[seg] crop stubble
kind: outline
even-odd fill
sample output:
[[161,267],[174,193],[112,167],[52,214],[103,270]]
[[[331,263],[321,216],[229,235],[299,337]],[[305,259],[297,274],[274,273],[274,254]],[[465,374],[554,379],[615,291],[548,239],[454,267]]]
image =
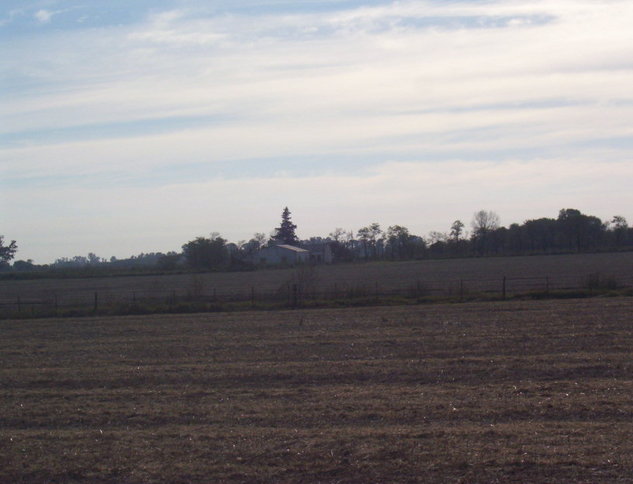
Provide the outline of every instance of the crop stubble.
[[0,322],[1,341],[0,481],[5,482],[459,482],[630,482],[633,471],[633,408],[631,298],[600,299],[351,309]]
[[[308,292],[316,291],[326,297],[339,297],[354,289],[373,295],[378,291],[396,291],[406,295],[410,290],[435,288],[434,294],[446,295],[451,289],[454,295],[459,294],[459,283],[463,280],[466,291],[500,291],[503,277],[508,276],[508,292],[545,291],[547,283],[554,289],[583,287],[589,274],[600,274],[604,277],[611,278],[620,285],[631,287],[633,271],[633,252],[618,253],[576,254],[539,256],[497,257],[323,265],[314,267],[313,280]],[[36,301],[63,306],[75,304],[93,305],[95,292],[99,294],[99,304],[106,306],[115,302],[129,302],[136,298],[178,299],[196,296],[239,297],[249,299],[253,293],[257,297],[279,293],[287,295],[287,286],[296,279],[295,270],[289,268],[240,272],[215,272],[195,274],[171,274],[84,278],[16,280],[0,280],[0,304],[15,306],[19,298],[24,305]]]

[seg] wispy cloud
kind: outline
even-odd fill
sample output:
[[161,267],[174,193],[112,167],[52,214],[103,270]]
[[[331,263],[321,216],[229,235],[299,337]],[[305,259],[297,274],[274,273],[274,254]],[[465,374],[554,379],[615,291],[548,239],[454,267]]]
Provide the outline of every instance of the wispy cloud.
[[24,15],[24,10],[19,8],[10,9],[5,12],[0,11],[0,28],[11,23],[17,18]]

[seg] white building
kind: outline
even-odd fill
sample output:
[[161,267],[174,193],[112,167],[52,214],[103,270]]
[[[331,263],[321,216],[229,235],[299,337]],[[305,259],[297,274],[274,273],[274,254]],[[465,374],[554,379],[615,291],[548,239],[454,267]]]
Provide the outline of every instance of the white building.
[[254,257],[254,263],[264,265],[294,265],[309,262],[310,258],[310,251],[293,246],[284,244],[264,248],[257,252]]

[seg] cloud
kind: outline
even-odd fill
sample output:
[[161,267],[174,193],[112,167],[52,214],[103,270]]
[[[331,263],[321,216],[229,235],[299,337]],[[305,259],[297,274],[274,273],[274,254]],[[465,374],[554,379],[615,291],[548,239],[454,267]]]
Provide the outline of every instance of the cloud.
[[[319,111],[343,115],[360,110],[377,112],[416,108],[461,107],[497,103],[526,103],[554,98],[603,100],[595,96],[630,97],[626,89],[629,75],[618,81],[612,70],[630,66],[630,49],[622,37],[630,36],[621,24],[603,35],[607,42],[594,42],[586,37],[586,24],[562,17],[556,22],[526,28],[472,29],[393,29],[382,32],[362,30],[352,34],[346,28],[303,38],[286,38],[288,24],[302,31],[333,24],[346,24],[358,17],[374,19],[385,10],[399,18],[411,12],[422,15],[421,7],[407,5],[353,11],[352,19],[313,15],[269,17],[264,20],[237,16],[192,19],[180,11],[152,17],[147,23],[128,32],[99,32],[97,38],[83,32],[55,40],[41,54],[38,76],[78,88],[26,99],[16,98],[8,113],[15,112],[18,118],[7,124],[15,129],[78,124],[181,115],[195,110],[210,113],[219,105],[239,115],[262,112],[287,117],[302,111],[308,115]],[[447,7],[455,15],[474,11],[491,16],[505,9],[493,4],[488,13],[481,7]],[[51,51],[71,53],[70,46],[83,46],[71,55],[51,60]],[[434,5],[424,3],[432,16],[445,11]],[[608,90],[602,87],[605,81],[614,85]],[[617,12],[607,19],[613,23]]]
[[11,24],[18,18],[25,15],[24,9],[20,8],[14,8],[16,9],[11,9],[4,13],[4,17],[0,19],[0,27]]
[[216,22],[203,21],[187,18],[187,10],[172,10],[154,14],[150,16],[146,25],[139,30],[130,33],[128,37],[132,42],[153,43],[162,45],[181,46],[191,45],[196,46],[203,46],[218,43],[227,37],[226,33],[215,32],[218,28]]
[[46,24],[50,22],[52,18],[55,13],[48,10],[42,9],[35,12],[34,16],[37,21],[42,24]]

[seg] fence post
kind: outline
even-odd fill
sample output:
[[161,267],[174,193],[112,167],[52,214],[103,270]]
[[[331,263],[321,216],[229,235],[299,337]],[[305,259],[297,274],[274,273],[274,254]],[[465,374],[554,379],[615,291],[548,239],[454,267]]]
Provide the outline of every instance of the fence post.
[[506,298],[506,277],[504,274],[502,282],[502,299],[505,300]]
[[297,284],[293,284],[292,287],[292,307],[295,308],[298,306],[298,288]]
[[169,312],[173,311],[173,307],[175,304],[175,290],[172,290],[171,293],[169,293],[166,300],[168,307]]

